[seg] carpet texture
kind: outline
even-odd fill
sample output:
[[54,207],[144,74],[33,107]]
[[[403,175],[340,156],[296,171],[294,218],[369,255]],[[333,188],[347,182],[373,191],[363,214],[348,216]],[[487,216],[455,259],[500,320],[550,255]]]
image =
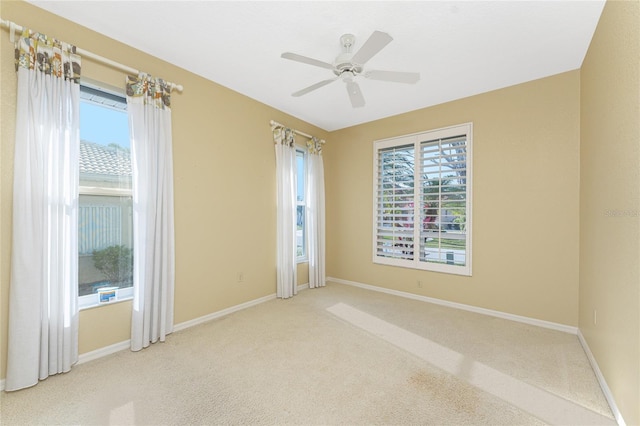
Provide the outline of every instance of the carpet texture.
[[124,351],[74,367],[70,373],[51,377],[31,389],[1,394],[1,425],[45,424],[178,425],[232,424],[367,425],[387,424],[466,425],[616,424],[581,346],[574,335],[330,282],[325,288],[306,290],[289,300],[273,300],[170,335],[165,342],[136,353]]

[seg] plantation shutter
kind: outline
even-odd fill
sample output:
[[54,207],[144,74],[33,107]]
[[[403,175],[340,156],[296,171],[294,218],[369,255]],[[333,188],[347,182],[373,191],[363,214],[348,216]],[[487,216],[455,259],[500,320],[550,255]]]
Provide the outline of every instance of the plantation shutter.
[[374,142],[373,183],[373,263],[465,275],[471,275],[471,195],[472,123],[458,125]]
[[465,134],[446,138],[425,141],[420,143],[420,183],[422,204],[421,206],[420,261],[458,265],[464,266],[466,262],[467,197],[467,139]]
[[376,221],[377,225],[376,252],[378,256],[388,258],[414,260],[414,182],[415,149],[413,144],[409,145],[379,149],[377,157],[377,168]]

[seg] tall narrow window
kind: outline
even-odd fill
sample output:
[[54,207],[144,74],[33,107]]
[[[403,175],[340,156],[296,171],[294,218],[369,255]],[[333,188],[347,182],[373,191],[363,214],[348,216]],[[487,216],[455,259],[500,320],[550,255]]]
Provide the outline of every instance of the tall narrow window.
[[471,154],[472,124],[466,124],[412,135],[374,142],[374,220],[373,260],[377,263],[465,275],[471,275]]
[[[124,97],[98,88],[81,86],[80,124],[79,195],[78,233],[79,259],[79,307],[85,307],[132,296],[133,259],[132,220],[132,174],[126,101]],[[102,299],[98,296],[102,290]]]
[[297,183],[296,193],[297,207],[296,205],[297,211],[296,241],[297,261],[304,261],[307,257],[307,241],[306,218],[306,196],[305,192],[306,184],[306,155],[305,151],[298,149],[296,153]]

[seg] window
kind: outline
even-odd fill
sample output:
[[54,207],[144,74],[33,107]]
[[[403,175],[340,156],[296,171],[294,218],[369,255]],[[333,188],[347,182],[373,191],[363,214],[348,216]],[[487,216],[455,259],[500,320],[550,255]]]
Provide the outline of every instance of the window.
[[115,289],[116,300],[132,297],[133,273],[132,202],[132,178],[126,98],[99,88],[81,85],[80,129],[78,239],[79,263],[79,308],[100,304],[99,290]]
[[306,260],[307,253],[306,244],[307,239],[306,222],[306,196],[305,192],[306,186],[306,152],[300,149],[296,149],[296,156],[297,184],[296,194],[297,204],[297,218],[296,239],[297,261],[301,262]]
[[412,135],[382,140],[374,142],[374,206],[373,261],[377,263],[471,276],[471,171],[472,123]]

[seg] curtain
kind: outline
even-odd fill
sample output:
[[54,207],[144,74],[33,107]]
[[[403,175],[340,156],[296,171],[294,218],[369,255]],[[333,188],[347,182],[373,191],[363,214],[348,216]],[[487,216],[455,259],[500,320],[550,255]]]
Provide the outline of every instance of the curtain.
[[126,86],[133,170],[133,222],[134,266],[131,350],[137,351],[158,341],[165,341],[166,335],[173,331],[173,309],[175,272],[173,190],[172,137],[170,99],[170,86],[162,80],[144,76],[136,78],[128,77]]
[[307,186],[306,190],[307,198],[307,215],[309,274],[309,287],[313,288],[325,286],[326,282],[325,267],[325,203],[324,180],[324,172],[321,141],[313,137],[307,144],[308,150],[307,173]]
[[277,289],[276,295],[280,298],[288,298],[297,294],[296,236],[296,187],[297,183],[296,162],[296,151],[294,145],[294,132],[289,129],[277,127],[272,130],[275,146],[276,164],[277,200]]
[[9,318],[6,390],[16,390],[34,385],[50,375],[69,371],[78,358],[78,266],[77,233],[79,139],[79,103],[80,57],[75,54],[75,47],[44,35],[25,30],[16,44],[17,89],[13,203],[13,232],[9,305]]

